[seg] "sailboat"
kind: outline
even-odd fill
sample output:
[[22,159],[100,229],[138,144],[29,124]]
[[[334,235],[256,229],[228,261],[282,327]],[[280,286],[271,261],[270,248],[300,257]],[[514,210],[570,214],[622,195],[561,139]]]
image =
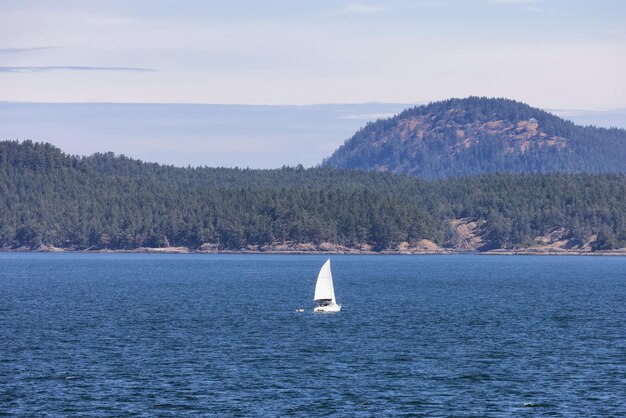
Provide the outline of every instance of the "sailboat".
[[314,309],[314,312],[320,312],[329,313],[338,312],[341,310],[341,306],[336,303],[335,295],[331,270],[330,258],[328,259],[322,267],[319,272],[315,288],[314,299],[317,305]]

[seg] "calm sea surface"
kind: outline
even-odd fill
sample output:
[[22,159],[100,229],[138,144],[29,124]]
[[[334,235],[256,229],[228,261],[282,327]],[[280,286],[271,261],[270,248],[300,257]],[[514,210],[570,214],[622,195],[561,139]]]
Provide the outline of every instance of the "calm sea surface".
[[312,314],[312,297],[317,274],[326,256],[86,254],[30,254],[0,253],[0,415],[188,416],[205,415],[300,416],[322,415],[353,416],[411,415],[416,416],[626,416],[626,257],[424,256],[331,256],[337,298],[345,310],[335,315]]

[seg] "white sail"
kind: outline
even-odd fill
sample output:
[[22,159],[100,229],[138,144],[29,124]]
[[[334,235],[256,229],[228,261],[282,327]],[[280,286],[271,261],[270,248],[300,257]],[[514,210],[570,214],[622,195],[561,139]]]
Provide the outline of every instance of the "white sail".
[[330,263],[330,259],[328,259],[319,272],[316,284],[314,297],[314,301],[329,300],[334,304],[335,302],[335,296],[332,276]]

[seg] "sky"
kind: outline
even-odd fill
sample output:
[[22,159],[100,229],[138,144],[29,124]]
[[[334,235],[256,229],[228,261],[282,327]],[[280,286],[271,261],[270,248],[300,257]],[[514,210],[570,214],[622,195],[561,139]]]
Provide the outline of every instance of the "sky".
[[[52,143],[68,154],[83,155],[110,151],[145,161],[182,166],[277,168],[285,165],[311,167],[319,164],[367,122],[397,114],[412,104],[382,103],[305,105],[301,106],[253,105],[81,103],[30,103],[0,102],[0,139],[29,140]],[[590,124],[626,128],[626,109],[609,112],[553,109],[549,111],[582,125]]]
[[18,139],[52,143],[68,154],[83,155],[110,151],[145,161],[184,166],[276,168],[301,164],[306,167],[318,165],[358,129],[369,121],[398,113],[410,105],[380,103],[296,106],[181,104],[66,103],[26,103],[0,102],[0,138],[14,140]]
[[[454,97],[481,96],[512,98],[540,108],[599,115],[626,110],[626,0],[374,0],[350,1],[236,0],[222,1],[200,0],[92,0],[18,1],[0,0],[0,101],[40,103],[148,103],[278,105],[422,103]],[[214,138],[196,146],[219,148],[227,145]],[[337,131],[337,145],[346,140],[346,133]],[[106,152],[106,138],[99,137],[100,147]],[[269,165],[259,159],[258,166]]]

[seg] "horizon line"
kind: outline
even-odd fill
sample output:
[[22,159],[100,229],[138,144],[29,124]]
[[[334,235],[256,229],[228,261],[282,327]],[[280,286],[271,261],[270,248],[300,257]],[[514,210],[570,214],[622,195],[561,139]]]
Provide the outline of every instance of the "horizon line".
[[31,101],[6,100],[0,100],[0,104],[104,104],[127,105],[199,105],[222,106],[260,106],[283,107],[301,107],[320,106],[335,105],[339,106],[344,105],[364,105],[368,104],[387,105],[408,105],[425,104],[439,101],[441,100],[407,102],[377,101],[351,102],[319,102],[303,104],[285,103],[230,103],[208,102],[183,102],[175,101],[169,102],[165,101],[161,102],[151,102],[131,101],[127,102],[121,101]]
[[[353,102],[321,102],[304,104],[282,103],[229,103],[207,102],[134,102],[108,101],[79,101],[73,102],[51,101],[30,101],[0,100],[0,104],[70,105],[186,105],[209,106],[256,107],[307,107],[330,106],[363,105],[389,105],[420,106],[452,99],[462,99],[472,97],[484,97],[490,99],[499,99],[504,97],[472,96],[467,96],[463,97],[452,97],[445,99],[437,99],[433,100],[409,102],[375,101]],[[626,110],[626,106],[622,107],[594,108],[565,108],[561,107],[555,108],[535,106],[516,99],[503,98],[515,101],[543,110],[551,112],[602,112],[621,111]]]

